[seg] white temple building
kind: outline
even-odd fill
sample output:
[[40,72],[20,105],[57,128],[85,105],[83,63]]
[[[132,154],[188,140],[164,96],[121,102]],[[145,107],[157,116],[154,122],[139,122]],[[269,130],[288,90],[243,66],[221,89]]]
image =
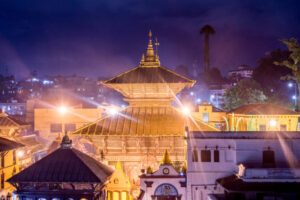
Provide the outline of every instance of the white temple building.
[[188,149],[187,152],[187,200],[219,200],[224,199],[228,200],[237,199],[241,200],[256,199],[299,199],[300,195],[300,169],[299,165],[300,153],[300,132],[189,132],[187,140]]

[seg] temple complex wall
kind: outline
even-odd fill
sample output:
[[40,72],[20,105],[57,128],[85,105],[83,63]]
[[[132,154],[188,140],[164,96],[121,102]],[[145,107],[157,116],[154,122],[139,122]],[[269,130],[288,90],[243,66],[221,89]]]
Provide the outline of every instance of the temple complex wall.
[[99,155],[103,161],[110,165],[114,166],[119,160],[122,164],[125,172],[128,176],[137,180],[140,174],[142,169],[147,169],[150,165],[154,170],[158,169],[160,163],[164,154],[165,150],[168,150],[171,159],[176,167],[180,168],[182,164],[186,159],[185,151],[186,147],[185,140],[183,136],[169,136],[147,137],[141,137],[137,136],[133,137],[127,136],[88,136],[93,142],[93,143],[97,148]]

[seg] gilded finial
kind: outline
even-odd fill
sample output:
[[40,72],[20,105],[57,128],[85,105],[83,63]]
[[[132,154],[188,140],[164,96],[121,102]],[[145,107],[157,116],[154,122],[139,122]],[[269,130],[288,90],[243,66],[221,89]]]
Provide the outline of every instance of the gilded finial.
[[120,162],[118,161],[115,167],[117,169],[122,169],[122,166]]
[[152,35],[152,32],[150,28],[149,32],[149,36],[151,39]]
[[170,158],[167,150],[166,150],[163,157],[161,164],[164,165],[171,165],[172,163],[171,159]]

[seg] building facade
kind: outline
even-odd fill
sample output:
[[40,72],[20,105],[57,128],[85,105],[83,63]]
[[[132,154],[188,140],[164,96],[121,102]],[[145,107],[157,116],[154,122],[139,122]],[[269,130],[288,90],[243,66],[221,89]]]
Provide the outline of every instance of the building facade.
[[184,170],[180,171],[175,169],[169,156],[168,151],[165,151],[165,153],[161,163],[158,169],[154,172],[152,172],[151,168],[148,168],[147,173],[142,174],[140,177],[141,185],[140,189],[141,191],[138,200],[186,200],[186,175]]
[[0,137],[0,156],[1,160],[0,165],[0,195],[1,199],[8,199],[12,197],[12,193],[14,189],[10,184],[5,181],[15,174],[19,172],[19,162],[17,154],[17,150],[23,146],[22,144]]
[[263,103],[261,104],[251,104],[242,106],[236,109],[232,110],[227,113],[226,122],[228,131],[296,131],[300,130],[300,113],[285,108],[274,104]]
[[39,132],[40,136],[47,139],[52,140],[59,135],[63,135],[64,131],[70,132],[74,131],[79,128],[96,120],[101,117],[103,110],[99,107],[97,108],[65,108],[68,110],[64,113],[61,113],[57,107],[57,109],[53,108],[49,109],[44,108],[40,108],[34,109],[34,130]]
[[[187,199],[194,200],[219,199],[218,195],[225,195],[226,191],[230,191],[230,185],[223,185],[224,181],[231,182],[226,179],[222,181],[225,178],[236,177],[232,180],[239,178],[245,179],[249,178],[249,181],[257,182],[264,181],[265,183],[290,182],[296,183],[300,181],[298,174],[300,154],[300,136],[298,132],[268,132],[211,132],[207,133],[199,132],[190,132],[187,139],[188,143],[187,170]],[[263,188],[256,191],[257,196],[263,195],[267,189]],[[249,188],[245,188],[245,191],[256,192]],[[247,199],[252,198],[243,195],[243,198],[236,199]],[[275,187],[271,188],[271,190],[275,190]],[[235,199],[229,197],[226,199]]]

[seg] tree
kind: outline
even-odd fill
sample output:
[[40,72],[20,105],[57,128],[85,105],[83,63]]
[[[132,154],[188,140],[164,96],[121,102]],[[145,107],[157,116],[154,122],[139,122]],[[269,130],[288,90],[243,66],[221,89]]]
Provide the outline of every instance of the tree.
[[276,49],[265,56],[259,59],[258,64],[256,68],[254,68],[253,75],[253,79],[259,83],[262,87],[263,92],[267,97],[269,102],[283,106],[288,107],[292,105],[285,102],[289,102],[291,93],[290,95],[291,90],[287,90],[287,82],[279,79],[280,77],[285,76],[292,73],[291,70],[286,67],[282,66],[276,66],[273,62],[281,62],[289,58],[290,52],[288,51],[283,51],[279,49]]
[[209,35],[211,35],[215,34],[215,30],[209,25],[206,25],[202,27],[200,31],[200,35],[203,35],[203,33],[205,38],[204,41],[204,72],[205,72],[209,71],[209,67],[210,63],[209,58]]
[[240,81],[237,85],[230,88],[226,90],[224,97],[224,101],[223,108],[227,111],[234,109],[243,105],[249,104],[260,103],[265,102],[267,99],[260,86],[256,81],[249,79],[245,79]]
[[281,77],[281,79],[286,80],[294,80],[297,85],[298,91],[298,95],[297,102],[295,108],[296,111],[300,110],[299,109],[299,104],[300,84],[300,47],[298,43],[296,38],[289,38],[291,39],[286,39],[280,40],[289,48],[287,49],[291,52],[289,56],[289,59],[287,59],[281,62],[275,62],[273,63],[280,66],[284,66],[288,68],[292,71],[292,74],[289,74]]

